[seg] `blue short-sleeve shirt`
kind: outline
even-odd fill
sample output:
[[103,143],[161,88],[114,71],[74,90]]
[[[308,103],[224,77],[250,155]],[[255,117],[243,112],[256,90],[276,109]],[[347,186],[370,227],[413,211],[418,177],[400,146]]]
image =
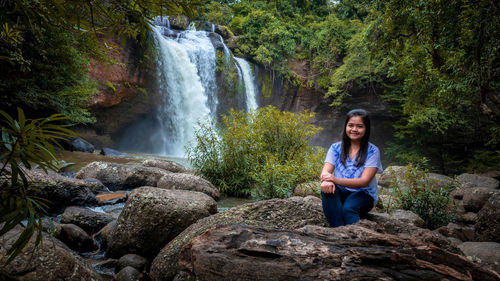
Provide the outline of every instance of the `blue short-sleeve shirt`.
[[[378,148],[370,142],[369,144],[366,159],[364,164],[358,167],[355,167],[356,161],[348,156],[346,160],[346,166],[342,163],[340,158],[341,150],[341,142],[339,141],[331,145],[330,149],[328,151],[325,161],[333,165],[334,167],[334,176],[340,178],[345,178],[349,179],[356,178],[360,178],[365,167],[374,167],[378,169],[377,173],[382,173],[383,170],[380,158],[380,152]],[[376,177],[373,177],[368,186],[363,188],[353,188],[343,187],[352,192],[365,191],[374,199],[374,206],[378,200],[378,190]]]

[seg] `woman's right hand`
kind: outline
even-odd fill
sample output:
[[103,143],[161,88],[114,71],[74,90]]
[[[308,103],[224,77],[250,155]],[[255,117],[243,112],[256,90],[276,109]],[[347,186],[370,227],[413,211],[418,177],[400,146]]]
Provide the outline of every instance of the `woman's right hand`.
[[333,182],[327,181],[323,181],[321,184],[321,191],[326,194],[334,194],[335,190],[335,184]]

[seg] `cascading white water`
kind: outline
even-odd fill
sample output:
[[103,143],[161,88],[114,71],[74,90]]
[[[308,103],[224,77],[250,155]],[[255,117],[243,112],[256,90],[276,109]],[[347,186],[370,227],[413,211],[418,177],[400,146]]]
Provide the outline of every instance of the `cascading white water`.
[[235,58],[241,69],[244,83],[245,87],[245,93],[246,99],[247,111],[254,110],[258,108],[258,105],[256,99],[256,94],[254,76],[248,62],[242,58],[233,57]]
[[156,117],[160,127],[151,137],[151,142],[154,147],[152,153],[163,155],[185,157],[184,146],[193,139],[196,121],[210,121],[216,113],[215,109],[217,105],[215,75],[216,59],[215,50],[205,32],[191,29],[182,32],[176,39],[162,36],[171,32],[164,27],[160,26],[153,26],[154,41],[159,54],[158,63],[158,77],[160,90],[163,100],[157,112]]

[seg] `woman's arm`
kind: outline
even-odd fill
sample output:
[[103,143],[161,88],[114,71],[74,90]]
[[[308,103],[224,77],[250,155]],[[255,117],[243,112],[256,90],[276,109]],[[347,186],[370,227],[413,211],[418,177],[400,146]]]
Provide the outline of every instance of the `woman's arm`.
[[327,180],[339,185],[351,188],[362,188],[367,187],[375,175],[378,170],[378,168],[374,167],[365,167],[362,174],[360,178],[349,179],[343,178],[338,178],[332,175]]
[[322,172],[320,176],[322,182],[321,183],[321,191],[326,194],[330,194],[329,193],[333,194],[335,191],[335,185],[332,181],[327,179],[331,179],[332,173],[334,169],[333,165],[327,162],[326,162],[322,170]]

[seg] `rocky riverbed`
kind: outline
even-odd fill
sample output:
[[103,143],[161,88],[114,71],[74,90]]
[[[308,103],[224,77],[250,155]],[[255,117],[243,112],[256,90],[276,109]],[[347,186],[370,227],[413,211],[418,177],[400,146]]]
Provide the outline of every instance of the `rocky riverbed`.
[[[423,221],[413,213],[401,210],[389,214],[372,211],[367,218],[354,225],[336,228],[329,228],[323,215],[320,198],[313,196],[258,201],[218,210],[216,200],[220,199],[220,194],[214,186],[191,170],[175,162],[164,160],[144,160],[132,159],[122,163],[92,162],[79,169],[74,178],[33,170],[29,175],[47,184],[41,184],[42,196],[52,200],[51,213],[57,215],[54,229],[47,222],[41,245],[33,251],[33,240],[13,262],[0,270],[1,280],[265,280],[500,280],[499,255],[500,202],[499,183],[494,178],[465,174],[453,179],[436,174],[437,182],[456,181],[459,187],[451,194],[461,209],[455,222],[433,231],[423,228]],[[0,257],[4,258],[5,253],[22,229],[17,227],[0,238]],[[382,189],[388,181],[387,177],[399,175],[383,174],[379,181]]]

